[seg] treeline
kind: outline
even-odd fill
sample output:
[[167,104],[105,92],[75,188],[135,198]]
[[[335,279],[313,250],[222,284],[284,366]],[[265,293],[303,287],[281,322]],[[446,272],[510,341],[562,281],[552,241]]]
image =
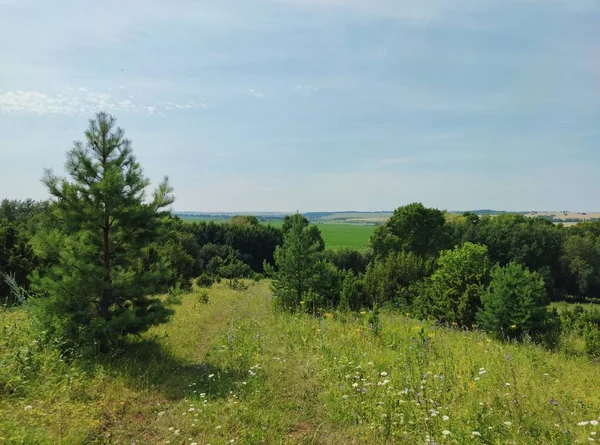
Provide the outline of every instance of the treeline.
[[[579,300],[600,295],[600,223],[585,223],[567,228],[553,224],[544,219],[530,218],[518,215],[478,216],[474,214],[452,217],[439,210],[426,208],[422,204],[416,203],[396,209],[389,220],[373,232],[369,249],[365,252],[339,251],[322,251],[318,239],[308,233],[312,226],[300,215],[293,216],[292,230],[285,234],[284,243],[275,252],[274,291],[281,308],[319,312],[341,309],[359,310],[365,308],[376,310],[385,306],[395,308],[418,318],[435,320],[441,323],[466,329],[481,328],[500,338],[529,339],[555,345],[561,332],[561,314],[548,308],[552,300]],[[599,340],[600,315],[587,312],[586,330],[590,343]],[[564,316],[582,318],[578,312]]]
[[[283,233],[281,229],[259,223],[258,219],[252,216],[235,216],[223,223],[208,221],[185,223],[179,218],[165,213],[156,228],[157,236],[153,242],[149,242],[140,253],[140,261],[148,265],[161,259],[167,262],[171,272],[156,283],[153,292],[157,293],[175,290],[185,291],[191,289],[194,278],[201,277],[200,283],[211,283],[222,278],[250,278],[262,276],[264,263],[273,263],[275,248],[282,243]],[[30,292],[30,281],[34,275],[43,275],[53,260],[36,250],[35,241],[53,222],[56,203],[48,201],[37,202],[32,200],[19,201],[5,199],[0,204],[0,304],[14,304],[16,299],[15,286]]]
[[130,334],[137,334],[169,319],[179,295],[194,286],[207,287],[223,278],[231,288],[244,288],[243,278],[272,278],[275,301],[281,309],[319,314],[333,310],[348,311],[371,310],[373,329],[378,328],[377,311],[386,306],[416,317],[466,329],[481,328],[498,337],[555,344],[563,326],[584,335],[588,352],[600,354],[600,311],[549,310],[550,301],[577,301],[600,297],[600,222],[586,222],[567,228],[542,218],[529,218],[519,215],[479,216],[471,212],[458,217],[416,203],[397,208],[386,223],[376,227],[366,251],[327,250],[318,227],[300,214],[287,216],[281,229],[261,224],[254,216],[236,216],[226,223],[202,222],[187,224],[166,209],[175,201],[166,177],[149,198],[144,194],[149,184],[132,152],[131,144],[110,114],[100,113],[91,121],[83,142],[77,142],[67,154],[66,179],[47,171],[43,179],[51,198],[45,202],[3,200],[0,206],[0,300],[5,306],[26,303],[42,331],[56,343],[108,349]]

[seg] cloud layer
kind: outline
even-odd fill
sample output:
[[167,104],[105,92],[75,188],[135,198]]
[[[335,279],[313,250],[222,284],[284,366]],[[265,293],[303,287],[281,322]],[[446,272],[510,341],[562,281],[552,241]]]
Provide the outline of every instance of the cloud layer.
[[44,115],[51,114],[76,116],[77,115],[89,115],[100,110],[111,112],[123,112],[146,115],[158,114],[168,110],[187,110],[201,108],[207,108],[207,105],[201,102],[191,101],[184,103],[169,102],[165,104],[145,104],[137,102],[131,98],[118,98],[108,93],[98,93],[90,91],[85,88],[81,87],[76,89],[69,89],[66,93],[52,94],[47,94],[37,91],[25,91],[21,90],[4,92],[0,89],[0,113],[19,113]]

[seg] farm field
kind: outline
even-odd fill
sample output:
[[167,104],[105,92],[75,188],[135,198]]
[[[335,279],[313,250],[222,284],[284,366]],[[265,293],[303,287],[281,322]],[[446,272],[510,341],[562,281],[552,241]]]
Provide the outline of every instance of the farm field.
[[209,304],[202,304],[198,292],[185,295],[171,322],[153,329],[128,348],[127,355],[88,362],[79,359],[67,364],[56,351],[40,349],[23,308],[0,311],[0,443],[227,444],[277,443],[366,444],[398,443],[551,444],[584,443],[597,439],[600,393],[592,390],[600,380],[600,367],[584,358],[548,352],[536,346],[503,344],[489,339],[482,333],[434,327],[397,314],[382,313],[378,336],[371,328],[370,313],[309,315],[275,312],[268,282],[250,283],[247,291],[233,291],[222,285],[209,289]]
[[[370,237],[376,226],[370,225],[365,225],[342,223],[317,223],[318,227],[321,232],[323,238],[327,249],[336,249],[345,248],[361,250],[368,246]],[[262,224],[271,225],[275,227],[280,227],[284,224],[282,220],[272,220]],[[182,219],[187,222],[200,221],[210,221],[210,219],[196,218],[187,217]],[[223,222],[226,220],[215,220],[215,222]]]

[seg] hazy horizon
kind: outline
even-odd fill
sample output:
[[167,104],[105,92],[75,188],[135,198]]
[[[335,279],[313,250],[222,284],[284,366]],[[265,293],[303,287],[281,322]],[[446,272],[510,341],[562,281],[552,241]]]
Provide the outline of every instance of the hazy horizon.
[[218,2],[164,1],[83,3],[72,0],[56,3],[33,0],[0,0],[0,198],[47,198],[40,180],[44,167],[62,174],[66,151],[82,138],[89,118],[102,109],[114,115],[132,142],[133,149],[154,186],[165,175],[170,177],[177,198],[174,209],[207,209],[211,212],[296,211],[361,209],[368,211],[393,208],[416,201],[442,209],[495,209],[513,211],[545,209],[591,212],[598,209],[598,169],[600,161],[600,3],[590,0],[509,0],[505,2],[462,0],[408,2],[404,0],[225,0]]

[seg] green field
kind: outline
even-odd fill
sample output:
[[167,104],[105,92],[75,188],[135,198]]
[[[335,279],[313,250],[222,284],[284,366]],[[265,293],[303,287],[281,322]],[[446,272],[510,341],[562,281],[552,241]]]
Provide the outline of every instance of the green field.
[[[376,226],[336,223],[318,223],[317,225],[321,233],[327,249],[337,249],[344,248],[360,250],[364,249],[368,246],[370,237],[375,227]],[[281,227],[284,222],[269,222],[268,224],[277,227]]]
[[67,362],[57,350],[41,348],[24,308],[0,310],[0,443],[189,444],[352,444],[445,444],[555,444],[590,443],[598,431],[600,367],[583,357],[549,352],[532,345],[509,345],[490,340],[484,334],[437,327],[394,313],[382,313],[380,335],[372,332],[370,313],[309,315],[275,312],[268,282],[250,283],[247,291],[233,291],[222,285],[209,290],[210,302],[202,305],[197,292],[185,295],[171,322],[154,328],[129,346],[126,355]]
[[[318,226],[326,245],[326,249],[335,249],[346,248],[359,250],[364,249],[368,246],[370,237],[375,227],[372,225],[366,225],[335,223],[317,223]],[[182,218],[185,222],[210,221],[210,219],[191,217]],[[280,227],[284,224],[282,220],[276,220],[263,223],[276,227]],[[215,220],[215,222],[225,222],[225,220]]]

